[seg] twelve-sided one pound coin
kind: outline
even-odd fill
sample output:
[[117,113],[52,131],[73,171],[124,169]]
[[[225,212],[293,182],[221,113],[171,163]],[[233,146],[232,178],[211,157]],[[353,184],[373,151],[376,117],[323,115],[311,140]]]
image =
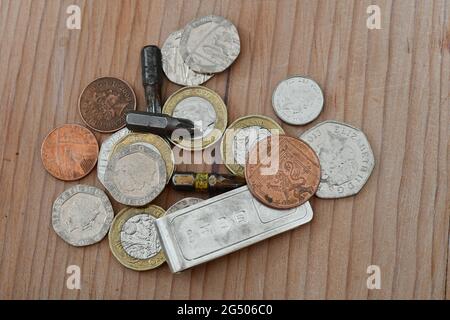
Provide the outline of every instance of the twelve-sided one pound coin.
[[165,215],[165,211],[161,208],[153,205],[143,208],[125,208],[115,217],[108,236],[110,248],[113,254],[120,263],[126,267],[138,271],[143,271],[153,269],[159,266],[165,262],[165,258],[161,246],[155,224],[155,220]]
[[108,232],[114,216],[113,208],[106,194],[101,190],[91,186],[81,185],[77,185],[61,193],[53,204],[52,217],[52,224],[55,231],[60,237],[68,243],[74,246],[87,246],[101,241]]
[[189,150],[199,150],[207,148],[217,142],[222,136],[225,130],[227,123],[227,109],[221,97],[215,92],[205,87],[199,86],[195,87],[186,87],[179,90],[170,96],[164,105],[162,112],[174,117],[189,119],[195,124],[196,134],[193,138],[184,130],[175,130],[171,138],[172,142],[181,148]]

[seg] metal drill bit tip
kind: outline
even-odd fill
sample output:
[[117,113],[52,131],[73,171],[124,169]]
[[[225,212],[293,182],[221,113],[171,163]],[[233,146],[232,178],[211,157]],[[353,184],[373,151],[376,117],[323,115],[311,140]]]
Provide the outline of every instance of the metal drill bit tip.
[[170,135],[176,130],[180,130],[185,129],[192,137],[195,133],[194,123],[188,119],[176,118],[170,116],[165,114],[142,112],[138,111],[135,111],[127,113],[126,118],[127,128],[132,131],[143,132],[147,132],[156,134],[161,135]]

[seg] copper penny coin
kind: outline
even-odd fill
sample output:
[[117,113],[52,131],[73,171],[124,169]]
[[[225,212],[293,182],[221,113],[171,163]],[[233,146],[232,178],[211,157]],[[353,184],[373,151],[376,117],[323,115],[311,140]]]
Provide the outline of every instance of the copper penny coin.
[[321,172],[319,159],[313,149],[306,143],[298,139],[284,135],[278,136],[271,136],[258,142],[251,150],[248,156],[245,168],[245,175],[247,182],[249,188],[254,197],[267,206],[278,209],[289,209],[297,207],[303,204],[314,195],[318,188],[320,180]]
[[41,149],[41,156],[44,167],[49,173],[60,180],[69,181],[79,180],[85,176],[94,168],[97,161],[99,147],[96,139],[92,132],[86,128],[82,126],[74,124],[66,124],[51,131],[44,140]]
[[125,117],[127,112],[136,109],[136,97],[132,88],[124,81],[120,79],[111,77],[103,77],[95,80],[88,85],[83,91],[79,99],[79,110],[81,117],[88,127],[94,130],[105,133],[114,132],[124,127],[126,123]]

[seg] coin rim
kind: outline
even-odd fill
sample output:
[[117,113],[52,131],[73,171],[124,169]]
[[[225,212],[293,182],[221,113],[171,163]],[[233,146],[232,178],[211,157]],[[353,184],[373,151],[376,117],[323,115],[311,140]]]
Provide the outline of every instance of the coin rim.
[[[184,62],[184,60],[181,55],[180,51],[180,47],[181,39],[184,29],[180,29],[176,31],[171,33],[170,33],[166,40],[161,48],[162,58],[162,68],[168,80],[175,84],[183,86],[198,86],[203,84],[210,80],[216,74],[210,73],[202,73],[192,70],[190,66]],[[176,37],[177,34],[179,34],[180,40],[179,39],[178,52],[182,60],[181,62],[187,67],[195,74],[197,74],[206,78],[206,79],[200,82],[190,83],[180,81],[180,82],[175,81],[172,76],[174,74],[167,71],[167,60],[164,55],[165,47],[170,37]]]
[[79,114],[83,122],[91,129],[98,132],[103,133],[112,133],[124,128],[126,126],[126,122],[125,120],[123,125],[115,129],[109,130],[101,130],[90,125],[86,120],[81,111],[81,99],[87,88],[93,83],[99,80],[106,79],[112,79],[117,80],[121,82],[130,89],[131,92],[134,99],[133,110],[136,110],[137,106],[137,100],[136,95],[133,89],[130,84],[126,81],[122,79],[115,77],[109,76],[105,76],[103,77],[99,77],[93,80],[86,85],[86,86],[82,91],[78,98],[78,108]]
[[[184,87],[178,90],[171,95],[169,97],[163,107],[162,113],[172,116],[173,113],[177,105],[183,100],[190,97],[199,97],[208,101],[214,108],[216,115],[216,120],[214,128],[220,131],[220,135],[216,136],[214,135],[215,131],[213,129],[206,137],[202,137],[202,143],[200,147],[196,148],[194,147],[195,143],[193,139],[181,141],[183,142],[176,141],[170,137],[169,138],[173,144],[187,151],[198,151],[203,150],[219,141],[223,135],[227,126],[228,118],[227,108],[223,100],[219,94],[209,88],[202,86],[192,86],[188,87]],[[197,94],[199,93],[206,92],[206,94]]]
[[[305,76],[296,74],[297,75],[292,75],[278,82],[272,94],[272,107],[274,111],[278,118],[289,125],[300,126],[306,125],[314,121],[320,116],[323,111],[325,104],[325,96],[322,87],[318,84],[319,83],[310,77]],[[282,83],[292,78],[301,78],[309,80],[316,84],[320,90],[322,97],[323,102],[319,112],[316,117],[309,121],[300,123],[292,121],[281,116],[275,105],[275,101],[274,100],[276,91]]]
[[[172,208],[176,206],[178,204],[184,201],[192,200],[196,200],[197,202],[186,207],[184,208],[187,208],[191,206],[201,202],[205,200],[204,199],[196,197],[186,197],[179,200],[173,204],[166,210],[166,214],[168,215],[176,212],[177,211],[170,212]],[[181,210],[180,208],[179,210]]]
[[[309,144],[308,142],[304,140],[303,136],[309,133],[314,129],[316,129],[320,126],[329,123],[346,126],[350,128],[359,132],[366,141],[373,160],[372,166],[370,168],[369,173],[359,189],[355,191],[344,196],[326,196],[321,194],[319,188],[316,192],[316,197],[323,199],[340,199],[349,197],[354,196],[360,192],[364,187],[372,175],[374,169],[376,164],[375,156],[369,140],[364,132],[359,128],[346,123],[333,120],[326,120],[319,123],[299,135],[299,138]],[[320,162],[320,157],[316,154]],[[315,152],[314,148],[313,149]],[[320,182],[319,185],[320,187]]]
[[[136,144],[143,143],[147,143],[153,145],[159,152],[165,163],[167,180],[166,184],[169,183],[175,169],[175,158],[171,147],[169,143],[163,138],[159,136],[150,133],[146,133],[130,132],[119,140],[113,147],[110,154],[110,157],[117,152],[120,152],[124,147]],[[128,139],[132,139],[134,141],[125,141]],[[161,150],[166,147],[168,149]]]
[[[245,167],[245,178],[247,182],[248,187],[252,195],[259,201],[263,204],[271,208],[284,210],[296,208],[302,205],[311,199],[317,192],[321,177],[321,171],[320,160],[315,152],[309,144],[301,139],[294,137],[290,136],[286,135],[279,135],[280,138],[286,138],[290,141],[292,139],[304,144],[311,149],[313,156],[316,157],[319,169],[319,178],[317,183],[314,187],[314,191],[310,195],[310,196],[300,203],[294,205],[288,206],[275,206],[274,203],[269,203],[265,201],[259,194],[257,194],[253,188],[253,184],[250,182],[248,170],[249,166],[247,164]],[[259,143],[256,143],[249,153],[253,152]],[[269,138],[270,136],[260,141],[261,142]]]
[[[69,182],[76,181],[80,180],[90,174],[97,164],[99,152],[99,145],[97,139],[92,131],[85,127],[81,125],[73,123],[67,123],[69,124],[64,124],[55,128],[48,133],[43,140],[42,144],[41,145],[41,161],[45,169],[50,175],[59,180]],[[92,165],[92,167],[88,170],[87,170],[85,174],[72,179],[65,179],[51,172],[47,166],[46,167],[46,163],[44,160],[44,146],[47,140],[52,133],[64,127],[70,127],[68,126],[73,126],[81,128],[84,130],[87,130],[94,139],[96,143],[97,147],[97,154],[95,160]]]
[[[52,225],[53,229],[58,236],[67,243],[73,246],[78,247],[83,247],[92,245],[97,243],[103,240],[106,235],[107,235],[114,217],[114,211],[111,202],[108,197],[104,191],[96,187],[82,184],[78,184],[74,186],[61,192],[58,196],[54,201],[52,207]],[[82,193],[92,195],[98,197],[101,201],[104,207],[107,214],[108,223],[103,223],[102,227],[96,235],[92,237],[92,241],[84,240],[76,241],[78,242],[70,241],[65,235],[66,233],[60,223],[57,224],[55,220],[59,221],[62,219],[55,219],[57,215],[60,216],[61,205],[78,193]],[[69,195],[65,201],[61,204],[56,203],[63,195],[69,193]],[[93,193],[91,193],[79,189],[87,189]]]
[[[228,141],[232,140],[235,135],[231,135],[231,129],[240,129],[256,125],[265,128],[269,130],[277,129],[279,130],[279,134],[284,135],[285,133],[282,127],[273,119],[269,117],[261,115],[247,115],[249,116],[244,116],[237,119],[229,125],[225,132],[221,141],[220,150],[222,159],[227,169],[232,173],[237,176],[241,177],[245,177],[245,164],[241,165],[236,163],[228,163],[228,155],[232,155],[232,148]],[[251,124],[247,123],[254,119],[261,122],[257,124]]]
[[139,271],[145,271],[157,268],[163,264],[166,260],[162,246],[160,252],[154,256],[147,259],[138,259],[131,256],[126,252],[122,245],[120,235],[123,225],[132,217],[141,214],[147,214],[156,220],[164,216],[166,212],[164,209],[156,205],[152,204],[146,207],[137,208],[127,207],[123,209],[116,215],[111,224],[111,227],[108,234],[108,240],[110,249],[114,257],[124,266],[132,270]]
[[[240,54],[241,50],[241,42],[239,33],[237,27],[229,20],[222,16],[216,15],[208,15],[201,17],[197,18],[189,22],[185,27],[182,36],[181,36],[179,48],[180,48],[180,54],[184,62],[194,71],[200,73],[207,73],[205,74],[214,73],[219,73],[224,71],[230,67],[236,61]],[[223,68],[217,68],[217,66],[204,69],[199,68],[195,68],[195,66],[201,66],[197,64],[189,64],[187,60],[190,56],[190,52],[188,52],[187,45],[188,37],[194,28],[201,24],[209,22],[215,22],[220,21],[219,25],[220,24],[224,23],[234,29],[237,35],[239,42],[239,52],[232,62],[228,65]]]
[[[105,187],[107,190],[116,201],[122,204],[130,206],[144,206],[148,204],[160,195],[164,189],[166,185],[165,179],[162,186],[157,185],[158,188],[154,188],[151,193],[139,199],[128,201],[129,197],[124,195],[118,190],[117,186],[113,181],[110,176],[112,175],[110,168],[117,159],[126,155],[132,154],[138,152],[142,152],[150,156],[150,158],[157,158],[152,160],[156,162],[158,161],[158,156],[161,160],[161,165],[158,165],[159,174],[162,176],[166,176],[166,169],[164,161],[161,155],[159,155],[153,150],[148,147],[140,145],[130,145],[124,147],[110,158],[107,169],[105,173]],[[140,150],[133,151],[132,149],[138,149],[142,149],[148,149],[144,151]],[[131,150],[128,154],[126,151],[127,148]]]

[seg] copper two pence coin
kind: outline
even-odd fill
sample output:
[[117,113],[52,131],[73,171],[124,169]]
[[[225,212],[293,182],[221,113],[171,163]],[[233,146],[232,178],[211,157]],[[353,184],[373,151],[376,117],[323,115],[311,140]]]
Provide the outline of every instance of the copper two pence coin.
[[92,132],[86,128],[82,126],[74,124],[66,124],[51,131],[44,140],[41,150],[41,156],[44,167],[53,176],[61,180],[68,181],[72,181],[80,179],[87,175],[96,165],[98,154],[98,144],[96,139]]
[[136,109],[136,97],[132,88],[124,81],[117,78],[109,77],[103,77],[95,80],[88,85],[83,91],[79,99],[79,109],[81,117],[88,127],[94,130],[105,133],[114,132],[124,127],[126,123],[125,117],[127,112]]
[[247,182],[249,188],[254,197],[264,204],[273,208],[280,209],[288,209],[300,206],[313,196],[317,190],[320,180],[321,171],[318,157],[312,148],[304,142],[298,139],[283,135],[278,136],[271,136],[257,143],[251,150],[248,156],[245,168],[245,175]]

